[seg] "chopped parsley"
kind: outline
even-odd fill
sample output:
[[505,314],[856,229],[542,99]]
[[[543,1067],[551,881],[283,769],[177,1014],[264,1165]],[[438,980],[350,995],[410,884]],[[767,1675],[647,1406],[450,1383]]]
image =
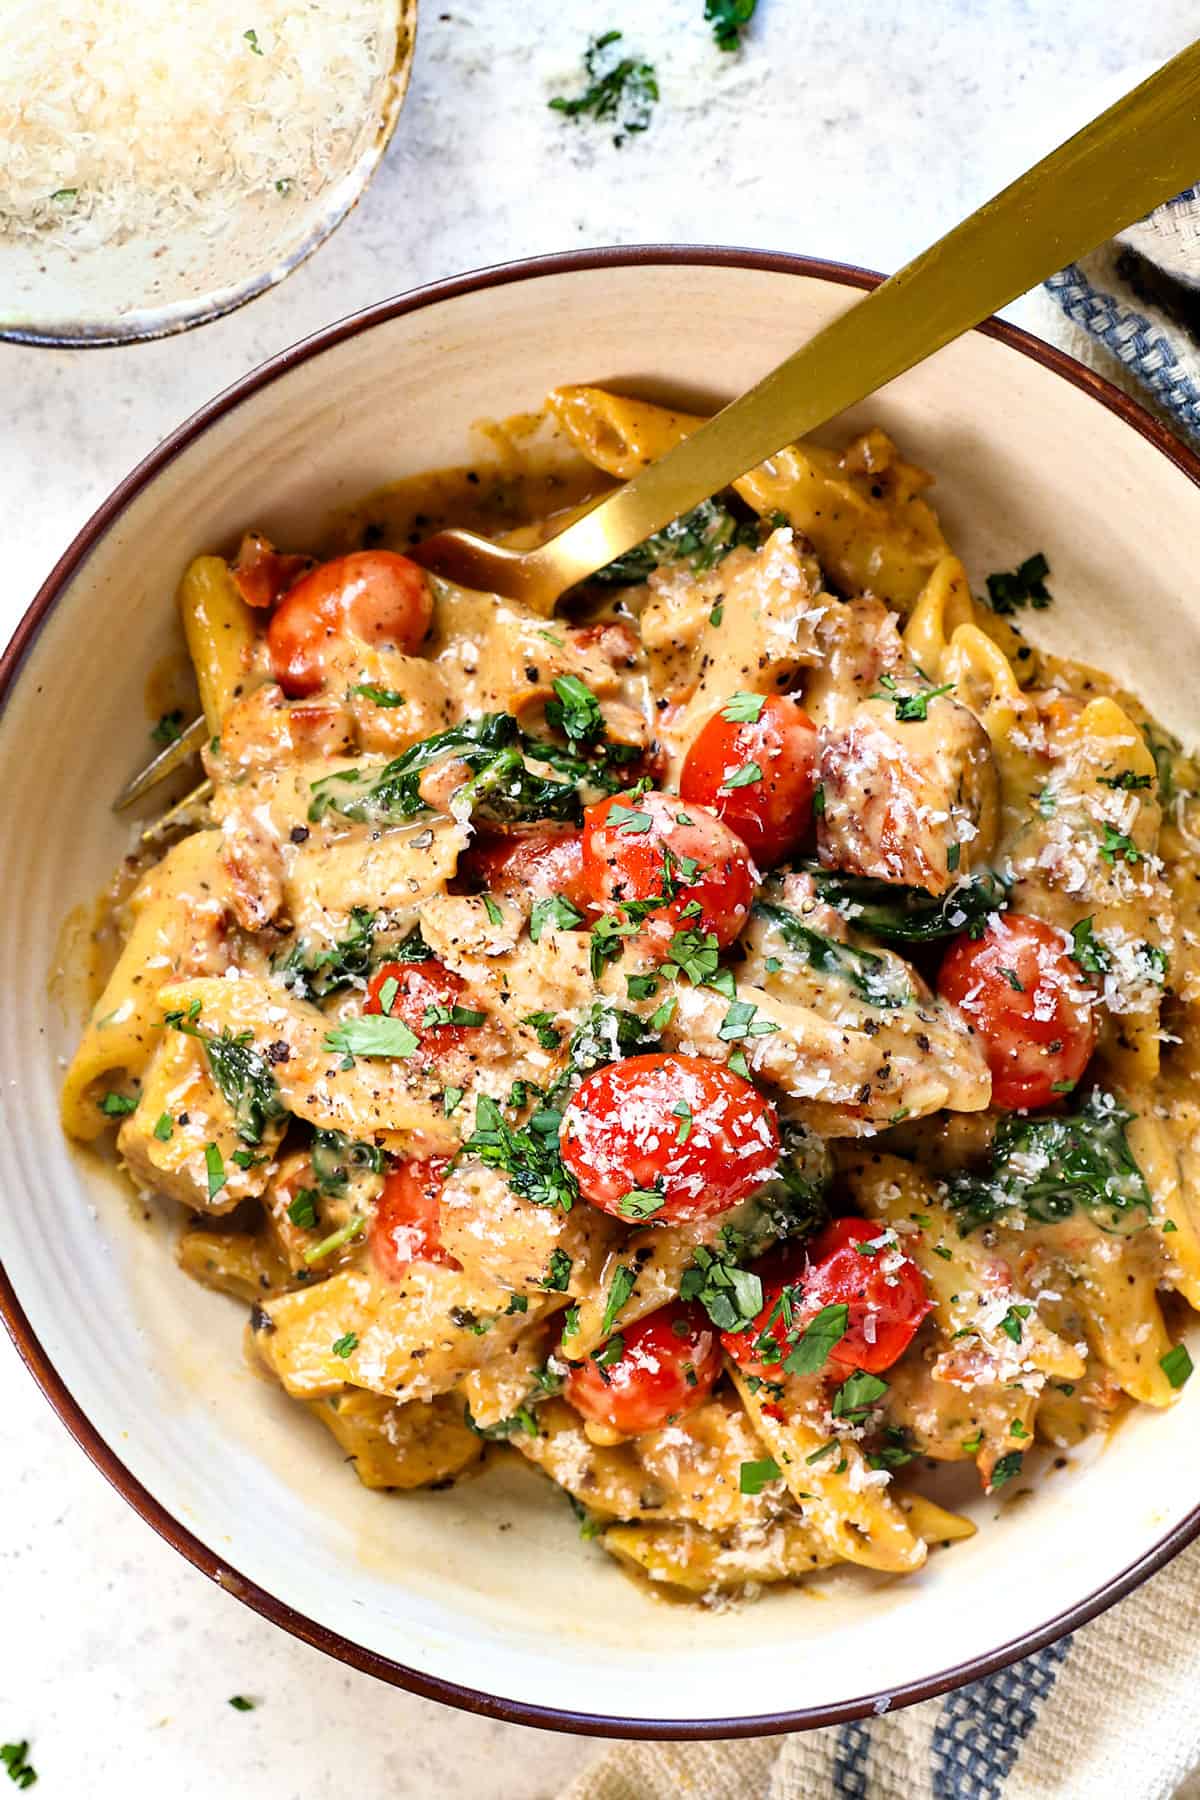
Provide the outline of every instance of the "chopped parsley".
[[681,1146],[687,1142],[693,1128],[693,1116],[691,1107],[687,1099],[681,1099],[671,1108],[672,1116],[679,1121],[676,1133],[676,1141]]
[[888,1384],[875,1375],[856,1369],[835,1391],[832,1408],[833,1417],[859,1422],[864,1419],[888,1390]]
[[213,1143],[207,1143],[204,1153],[206,1170],[207,1193],[209,1201],[213,1201],[226,1185],[226,1170],[219,1146]]
[[562,1247],[557,1247],[551,1252],[546,1271],[541,1279],[540,1285],[548,1291],[563,1292],[568,1291],[572,1268],[572,1259]]
[[731,1004],[718,1030],[718,1037],[725,1042],[773,1034],[780,1030],[780,1026],[772,1020],[758,1016],[759,1010],[755,1003],[735,999]]
[[634,1188],[622,1195],[617,1202],[617,1210],[622,1217],[630,1221],[639,1222],[651,1217],[662,1210],[664,1199],[662,1192],[656,1189],[644,1189]]
[[300,1188],[286,1209],[289,1221],[299,1229],[313,1229],[317,1222],[317,1191],[309,1188]]
[[900,722],[925,722],[928,717],[928,706],[930,701],[953,690],[956,683],[952,682],[907,693],[901,693],[894,676],[884,673],[880,678],[880,688],[871,695],[871,699],[889,699],[894,702],[896,719]]
[[637,1279],[637,1270],[627,1265],[618,1265],[611,1283],[602,1320],[601,1333],[606,1337],[611,1331],[616,1319],[634,1292]]
[[1071,928],[1072,947],[1069,954],[1080,967],[1090,973],[1102,974],[1111,966],[1111,956],[1103,944],[1095,938],[1093,918],[1087,917]]
[[[641,585],[654,570],[664,564],[684,561],[698,574],[713,568],[729,551],[740,545],[758,546],[759,532],[757,521],[740,521],[724,503],[711,498],[676,520],[589,578],[605,584]],[[710,615],[710,623],[719,627],[724,609],[719,598]]]
[[725,775],[718,792],[723,793],[762,782],[763,776],[761,767],[757,761],[750,761]]
[[151,739],[164,747],[179,740],[182,735],[183,712],[180,708],[162,714],[150,732]]
[[554,698],[546,701],[545,712],[547,724],[564,735],[570,743],[590,747],[603,736],[605,727],[598,699],[589,687],[577,676],[569,675],[553,679]]
[[165,1111],[159,1115],[153,1130],[153,1135],[156,1140],[163,1142],[169,1141],[173,1135],[174,1123],[169,1112]]
[[739,1331],[752,1324],[762,1309],[764,1301],[761,1277],[751,1269],[739,1267],[736,1260],[716,1250],[700,1246],[695,1249],[692,1263],[682,1276],[680,1294],[684,1300],[699,1300],[713,1324],[720,1330]]
[[1174,1346],[1160,1358],[1160,1365],[1172,1388],[1177,1390],[1185,1384],[1193,1372],[1193,1363],[1186,1345],[1181,1343]]
[[993,1468],[988,1489],[993,1490],[1002,1486],[1022,1472],[1024,1452],[1019,1451],[1010,1451],[999,1458]]
[[562,1036],[555,1025],[555,1015],[548,1011],[538,1011],[522,1018],[520,1022],[534,1029],[540,1047],[547,1050],[558,1049]]
[[715,40],[719,49],[725,52],[735,52],[741,47],[741,35],[754,15],[758,0],[705,0],[704,20],[712,25]]
[[1015,1303],[1009,1307],[1003,1318],[999,1322],[999,1329],[1015,1343],[1021,1343],[1023,1336],[1023,1326],[1022,1321],[1030,1315],[1032,1308],[1029,1303]]
[[406,697],[396,690],[370,683],[359,683],[351,687],[350,692],[351,696],[366,698],[379,708],[386,709],[396,709],[406,704]]
[[1010,615],[1027,606],[1035,610],[1045,610],[1051,603],[1053,597],[1045,585],[1045,578],[1051,571],[1044,553],[1037,552],[1018,565],[1014,571],[993,573],[986,577],[988,604],[996,614]]
[[754,723],[759,720],[765,703],[765,696],[740,690],[733,695],[721,710],[721,717],[728,722],[737,724]]
[[780,1478],[781,1471],[773,1458],[768,1457],[755,1461],[745,1461],[741,1463],[739,1473],[739,1492],[744,1495],[755,1496],[759,1495],[767,1484]]
[[326,1051],[339,1053],[349,1060],[356,1056],[408,1059],[418,1049],[420,1040],[404,1021],[381,1014],[349,1019],[324,1035],[323,1047]]
[[558,1114],[549,1114],[554,1123],[554,1134],[537,1130],[533,1122],[516,1129],[504,1120],[498,1104],[487,1095],[477,1095],[474,1129],[464,1148],[487,1166],[505,1173],[513,1192],[535,1204],[568,1212],[580,1195],[575,1177],[562,1162],[557,1145]]
[[0,1745],[0,1762],[4,1765],[9,1777],[19,1789],[25,1790],[33,1786],[38,1779],[36,1771],[28,1761],[29,1740]]
[[108,1117],[117,1118],[127,1116],[135,1111],[137,1103],[135,1099],[110,1090],[104,1096],[100,1103],[100,1111]]
[[1115,777],[1098,777],[1098,784],[1114,790],[1127,791],[1149,789],[1153,782],[1149,774],[1138,774],[1128,768]]
[[846,1303],[833,1303],[822,1308],[803,1330],[793,1348],[781,1363],[785,1373],[799,1375],[814,1374],[823,1369],[830,1353],[845,1334],[848,1327],[849,1309]]
[[342,1359],[347,1359],[358,1346],[359,1340],[356,1332],[350,1331],[344,1334],[334,1341],[331,1347],[333,1354]]
[[[304,1261],[306,1265],[313,1265],[356,1239],[365,1230],[366,1220],[364,1216],[356,1214],[345,1224],[314,1246],[304,1252]],[[348,1350],[337,1354],[346,1355]]]
[[1104,836],[1099,853],[1102,859],[1112,866],[1119,860],[1123,860],[1127,865],[1135,866],[1143,860],[1141,852],[1128,835],[1118,832],[1110,824],[1104,824]]
[[256,1709],[257,1702],[243,1695],[235,1695],[229,1698],[228,1704],[235,1710],[239,1712],[247,1712]]
[[612,122],[617,128],[612,142],[619,148],[628,136],[645,131],[650,123],[659,92],[655,67],[650,62],[623,55],[619,48],[624,34],[617,30],[611,30],[591,39],[583,59],[588,84],[583,92],[575,97],[555,96],[548,103],[550,108],[573,120],[589,117],[599,122]]
[[537,943],[548,926],[555,930],[572,930],[583,924],[583,915],[566,896],[557,893],[535,901],[530,916],[529,931],[532,942]]
[[261,56],[264,54],[258,42],[257,34],[255,29],[251,28],[243,32],[243,37],[248,43],[252,52],[257,55]]

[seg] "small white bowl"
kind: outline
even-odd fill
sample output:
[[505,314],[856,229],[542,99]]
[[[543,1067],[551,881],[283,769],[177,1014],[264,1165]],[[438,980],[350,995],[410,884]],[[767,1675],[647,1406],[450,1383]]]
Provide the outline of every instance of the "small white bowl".
[[[554,383],[590,381],[693,401],[731,395],[749,385],[872,282],[860,272],[774,255],[715,250],[647,249],[597,252],[485,271],[393,300],[317,335],[264,366],[195,415],[128,477],[64,554],[0,664],[0,804],[3,808],[0,1073],[8,1126],[0,1145],[0,1307],[36,1379],[84,1449],[149,1522],[205,1572],[267,1616],[353,1665],[441,1700],[523,1722],[626,1736],[721,1736],[825,1725],[914,1700],[983,1675],[1071,1630],[1128,1591],[1200,1531],[1200,1381],[1164,1416],[1140,1410],[1085,1464],[1046,1474],[1026,1497],[972,1502],[981,1530],[910,1578],[878,1579],[850,1569],[722,1614],[664,1604],[626,1580],[578,1531],[563,1497],[526,1469],[497,1470],[445,1492],[383,1497],[360,1488],[315,1423],[242,1363],[240,1308],[189,1283],[172,1265],[168,1228],[143,1219],[119,1181],[68,1146],[57,1127],[57,1088],[79,1017],[46,990],[63,913],[92,901],[126,845],[106,802],[146,749],[143,687],[149,667],[177,641],[171,594],[186,560],[256,523],[281,543],[310,541],[314,518],[388,480],[470,456],[469,422],[535,408]],[[1177,729],[1200,715],[1200,615],[1194,595],[1193,547],[1200,537],[1200,463],[1128,399],[1063,355],[994,323],[953,345],[844,420],[839,432],[876,419],[938,477],[935,500],[976,581],[1041,548],[1051,561],[1056,607],[1035,619],[1039,636],[1116,672]]]
[[131,235],[126,241],[85,248],[61,235],[32,240],[0,235],[0,340],[53,348],[105,347],[167,336],[218,319],[280,282],[320,246],[356,205],[388,147],[410,82],[418,0],[380,0],[380,27],[385,35],[379,73],[357,135],[346,143],[342,166],[331,167],[316,192],[281,184],[278,191],[243,198],[215,230],[200,226]]

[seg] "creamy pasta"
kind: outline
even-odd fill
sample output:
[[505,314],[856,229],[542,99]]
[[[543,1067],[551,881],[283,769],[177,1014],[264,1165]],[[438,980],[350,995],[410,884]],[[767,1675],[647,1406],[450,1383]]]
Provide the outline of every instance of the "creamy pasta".
[[65,1079],[63,1125],[80,1141],[109,1134],[135,1186],[181,1212],[180,1265],[248,1307],[251,1354],[321,1421],[369,1488],[446,1485],[494,1456],[524,1457],[572,1499],[587,1537],[641,1577],[708,1601],[843,1563],[905,1573],[974,1527],[927,1492],[934,1464],[974,1461],[985,1490],[1017,1489],[1131,1402],[1171,1405],[1191,1370],[1177,1313],[1200,1304],[1200,1239],[1192,1167],[1199,1117],[1189,1013],[1200,992],[1193,897],[1200,787],[1191,761],[1111,679],[1033,649],[1014,622],[1020,603],[1046,604],[1046,562],[1036,555],[977,599],[925,496],[929,481],[877,430],[835,452],[797,444],[568,595],[553,620],[428,576],[402,553],[432,511],[531,540],[694,428],[689,416],[591,388],[563,388],[547,407],[595,479],[539,479],[536,506],[505,481],[431,477],[424,508],[382,494],[343,522],[338,553],[318,563],[250,532],[235,559],[203,555],[183,573],[179,604],[206,727],[205,785],[123,876],[113,905],[122,943]]

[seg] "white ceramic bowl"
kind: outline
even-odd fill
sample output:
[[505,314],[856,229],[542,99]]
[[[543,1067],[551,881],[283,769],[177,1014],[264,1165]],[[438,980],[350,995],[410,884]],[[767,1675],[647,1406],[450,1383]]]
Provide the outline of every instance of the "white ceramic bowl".
[[[593,253],[484,272],[388,302],[288,350],[194,416],[132,473],[71,546],[37,598],[0,669],[0,804],[3,808],[0,1075],[8,1120],[0,1152],[0,1302],[22,1354],[77,1440],[141,1514],[205,1572],[269,1617],[356,1666],[434,1697],[528,1723],[637,1736],[727,1735],[825,1724],[929,1695],[992,1670],[1083,1622],[1161,1564],[1200,1530],[1200,1381],[1165,1416],[1140,1411],[1087,1464],[1050,1475],[1018,1502],[976,1499],[979,1534],[903,1580],[846,1571],[719,1615],[662,1603],[629,1582],[579,1534],[564,1498],[525,1469],[499,1470],[447,1492],[380,1497],[358,1487],[315,1422],[251,1374],[240,1356],[240,1308],[191,1284],[172,1267],[167,1230],[143,1221],[119,1183],[61,1139],[55,1094],[79,1016],[47,990],[60,919],[100,889],[127,840],[106,801],[145,751],[144,678],[176,638],[171,593],[186,559],[256,523],[281,542],[308,540],[315,516],[391,478],[464,459],[469,422],[534,407],[553,383],[588,380],[696,401],[735,394],[852,300],[870,276],[783,257],[724,251],[646,250]],[[995,324],[957,343],[868,403],[845,426],[877,418],[938,475],[936,503],[975,577],[1044,548],[1052,565],[1056,607],[1035,621],[1040,636],[1114,670],[1185,733],[1200,699],[1200,621],[1192,594],[1194,546],[1200,538],[1200,463],[1126,399],[1066,358]]]
[[159,338],[218,319],[280,282],[321,246],[357,203],[388,147],[409,85],[416,28],[417,0],[384,0],[379,9],[380,58],[378,75],[358,130],[315,189],[299,185],[289,191],[245,198],[213,231],[211,223],[138,235],[90,249],[61,238],[21,239],[0,235],[0,340],[54,348],[94,348]]

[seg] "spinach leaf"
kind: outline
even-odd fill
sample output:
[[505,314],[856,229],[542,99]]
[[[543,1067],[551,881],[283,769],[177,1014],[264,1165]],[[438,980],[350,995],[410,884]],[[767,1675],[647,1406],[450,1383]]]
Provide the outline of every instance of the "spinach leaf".
[[869,1004],[885,1010],[909,1005],[914,996],[904,971],[893,967],[882,957],[872,952],[839,941],[804,924],[796,914],[772,902],[756,900],[752,911],[777,930],[787,946],[801,955],[815,971],[846,981],[855,993]]
[[525,764],[522,734],[513,715],[495,712],[462,723],[416,744],[373,772],[355,768],[339,771],[312,784],[308,820],[318,823],[329,811],[358,822],[378,823],[413,818],[432,811],[420,793],[420,776],[443,760],[455,757],[472,772],[457,797],[463,809],[501,823],[545,819],[580,820],[581,804],[576,786],[534,774]]
[[607,585],[634,585],[643,583],[651,572],[665,563],[685,562],[698,574],[714,567],[729,551],[740,545],[756,548],[761,538],[758,520],[741,520],[720,500],[709,498],[594,574],[590,580]]
[[234,1034],[227,1029],[216,1035],[204,1030],[191,1015],[172,1011],[166,1015],[165,1024],[202,1042],[214,1081],[232,1110],[235,1130],[243,1142],[253,1145],[261,1143],[267,1124],[283,1116],[285,1111],[267,1061],[255,1046],[250,1031]]
[[946,894],[938,898],[919,888],[897,885],[874,879],[826,871],[811,862],[802,865],[812,877],[819,897],[838,911],[858,929],[885,942],[907,943],[932,942],[965,932],[974,938],[981,935],[990,917],[1008,905],[1009,883],[988,869],[964,878]]
[[368,1173],[384,1173],[386,1166],[386,1156],[383,1150],[372,1144],[352,1139],[342,1132],[317,1129],[314,1134],[310,1154],[314,1177],[322,1194],[337,1195],[344,1192],[352,1176]]
[[348,931],[344,938],[323,949],[315,949],[305,941],[298,940],[272,961],[272,970],[282,976],[286,986],[299,997],[313,1001],[322,999],[366,978],[371,966],[376,915],[364,907],[356,906],[351,911]]
[[1147,1184],[1129,1146],[1125,1126],[1134,1117],[1113,1095],[1094,1088],[1074,1114],[1024,1118],[1012,1114],[1003,1120],[995,1137],[991,1167],[985,1174],[963,1171],[953,1174],[948,1183],[951,1202],[958,1213],[962,1236],[981,1225],[1013,1216],[1051,1223],[1070,1217],[1077,1207],[1089,1212],[1104,1232],[1127,1236],[1149,1225],[1151,1200]]

